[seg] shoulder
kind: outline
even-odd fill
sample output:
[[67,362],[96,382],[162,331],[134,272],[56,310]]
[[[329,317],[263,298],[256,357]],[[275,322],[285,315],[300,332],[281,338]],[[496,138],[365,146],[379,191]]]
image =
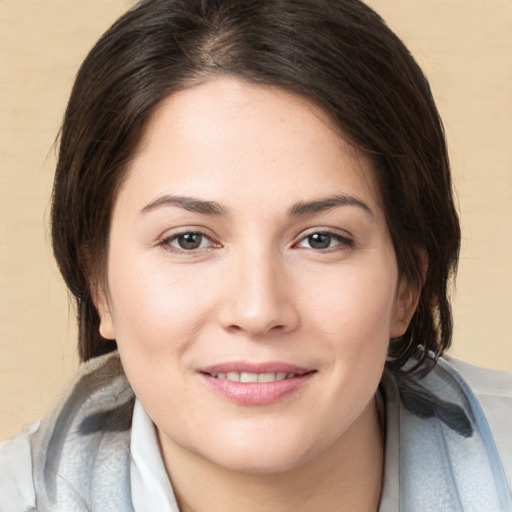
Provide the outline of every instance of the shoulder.
[[512,423],[512,374],[502,371],[492,370],[476,366],[451,358],[446,358],[440,362],[451,371],[456,372],[463,378],[475,396],[483,412],[491,432],[508,480],[512,486],[512,433],[510,427]]
[[4,510],[14,512],[26,512],[31,510],[35,510],[35,492],[33,478],[32,458],[30,437],[39,430],[39,422],[32,425],[25,431],[18,435],[15,439],[5,441],[0,444],[0,510]]
[[[124,376],[118,356],[114,353],[97,359],[81,367],[79,376],[65,398],[45,420],[22,433],[12,441],[6,441],[0,445],[0,511],[25,512],[36,510],[55,510],[58,503],[62,510],[92,510],[98,499],[117,504],[112,510],[130,510],[123,505],[128,494],[122,485],[121,478],[126,472],[133,404],[133,393]],[[103,490],[107,495],[96,496],[98,488]],[[117,477],[117,483],[112,482]]]
[[458,372],[466,381],[476,395],[484,398],[492,396],[504,398],[506,400],[512,400],[512,374],[507,372],[489,369],[473,365],[451,357],[447,357],[442,360]]
[[477,510],[481,511],[512,510],[512,439],[509,426],[512,420],[512,380],[509,374],[479,368],[447,358],[442,358],[426,373],[389,369],[384,385],[385,396],[389,393],[394,418],[395,445],[399,447],[399,473],[400,501],[406,510]]
[[[503,371],[493,370],[476,366],[451,358],[447,358],[439,362],[449,371],[457,374],[465,381],[480,404],[493,432],[506,424],[509,425],[512,421],[512,374]],[[512,439],[512,434],[506,437]]]

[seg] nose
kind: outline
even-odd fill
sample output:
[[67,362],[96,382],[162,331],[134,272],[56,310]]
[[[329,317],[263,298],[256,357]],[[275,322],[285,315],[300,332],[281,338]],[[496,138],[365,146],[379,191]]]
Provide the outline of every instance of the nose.
[[297,328],[299,321],[299,315],[293,299],[293,287],[285,266],[275,254],[270,250],[266,252],[258,250],[249,255],[246,251],[230,261],[225,282],[225,297],[219,315],[219,320],[223,327],[229,330],[243,332],[252,337],[260,337],[275,333],[289,333]]

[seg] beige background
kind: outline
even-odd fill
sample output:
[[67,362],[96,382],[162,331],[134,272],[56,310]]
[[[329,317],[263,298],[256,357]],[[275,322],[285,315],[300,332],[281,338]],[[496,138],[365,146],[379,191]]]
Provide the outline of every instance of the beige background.
[[[76,70],[87,51],[108,25],[133,2],[125,0],[82,1],[58,0],[0,0],[0,439],[14,435],[24,425],[42,415],[76,373],[75,334],[73,312],[69,310],[66,293],[52,259],[47,226],[50,193],[55,159],[52,147]],[[512,70],[512,1],[505,0],[370,0],[371,4],[406,42],[429,76],[446,127],[463,225],[463,249],[455,301],[456,332],[452,353],[469,361],[486,366],[512,370],[511,318],[512,314]]]

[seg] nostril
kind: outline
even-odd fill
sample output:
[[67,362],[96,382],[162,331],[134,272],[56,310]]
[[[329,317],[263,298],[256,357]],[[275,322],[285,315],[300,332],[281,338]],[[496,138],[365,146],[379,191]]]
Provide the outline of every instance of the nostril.
[[[256,335],[258,334],[255,329],[245,328],[242,326],[235,324],[233,324],[228,326],[228,330],[232,331],[233,333],[238,332],[245,332],[243,331],[251,332]],[[261,334],[266,333],[274,332],[275,333],[281,332],[286,330],[286,326],[283,324],[277,324],[279,325],[272,326],[267,330],[261,330]]]
[[228,328],[233,331],[241,331],[243,330],[242,327],[241,327],[237,325],[230,325]]

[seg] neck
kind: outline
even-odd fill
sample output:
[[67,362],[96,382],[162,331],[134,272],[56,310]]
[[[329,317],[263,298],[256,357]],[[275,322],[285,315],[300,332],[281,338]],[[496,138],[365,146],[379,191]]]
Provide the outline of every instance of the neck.
[[288,471],[268,474],[242,473],[219,467],[177,446],[170,452],[164,453],[164,459],[181,512],[219,512],[227,510],[243,510],[247,512],[261,512],[271,510],[278,512],[320,511],[325,512],[377,512],[382,488],[383,468],[383,438],[373,400],[345,433],[332,445],[312,459]]

